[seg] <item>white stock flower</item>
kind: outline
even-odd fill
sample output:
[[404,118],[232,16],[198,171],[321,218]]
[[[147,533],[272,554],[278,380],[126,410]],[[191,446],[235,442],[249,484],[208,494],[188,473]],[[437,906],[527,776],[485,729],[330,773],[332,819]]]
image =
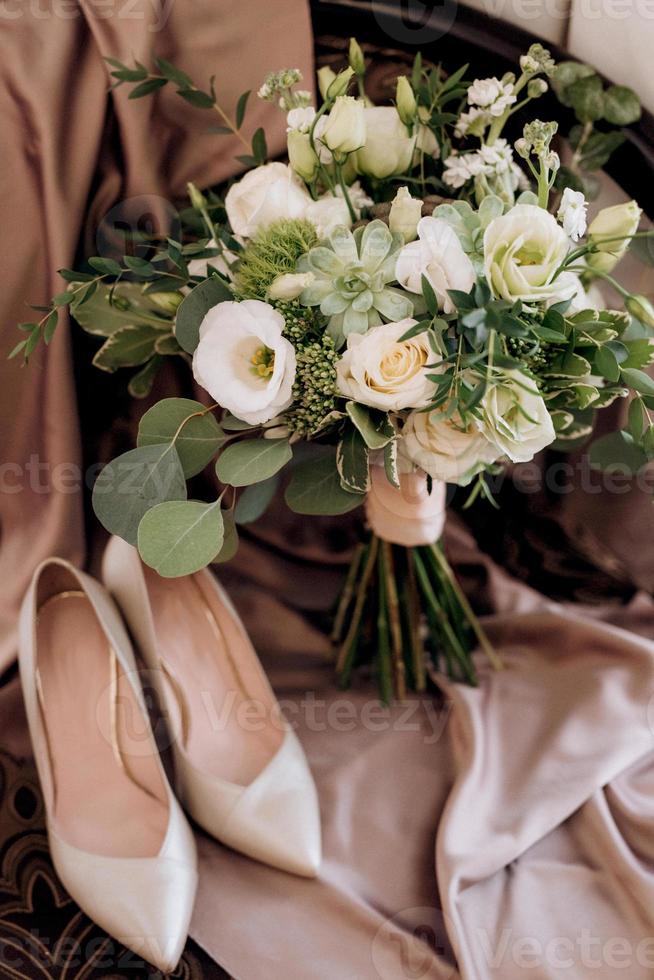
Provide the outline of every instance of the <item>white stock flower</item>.
[[422,274],[427,277],[436,295],[440,308],[449,314],[455,308],[448,294],[449,288],[469,292],[476,280],[472,263],[464,251],[454,230],[443,220],[429,216],[420,219],[417,226],[418,240],[404,246],[398,256],[395,272],[398,282],[410,292],[422,294]]
[[290,110],[287,115],[287,132],[298,131],[304,133],[308,133],[315,117],[316,111],[311,105],[304,107],[297,107]]
[[526,462],[555,439],[555,432],[550,414],[543,399],[537,389],[535,381],[520,371],[506,371],[499,382],[492,386],[482,400],[482,430],[499,451],[513,462]]
[[475,419],[468,426],[464,426],[459,415],[449,418],[443,408],[429,412],[413,412],[406,421],[399,447],[399,453],[430,475],[433,479],[464,486],[470,483],[474,476],[496,460],[502,453],[486,436]]
[[407,129],[393,106],[365,107],[364,113],[366,129],[365,143],[356,153],[356,167],[360,173],[380,179],[404,173],[411,167],[416,140],[408,135]]
[[207,312],[200,326],[200,340],[193,356],[193,373],[196,381],[222,406],[238,418],[252,425],[263,423],[273,418],[290,406],[292,399],[292,388],[296,370],[296,361],[294,347],[282,334],[285,319],[271,305],[257,300],[248,300],[241,302],[229,301],[221,302]]
[[398,411],[405,408],[419,408],[427,405],[435,389],[434,383],[428,380],[426,364],[435,362],[437,355],[432,351],[426,331],[403,341],[399,339],[417,322],[410,317],[400,321],[372,327],[364,334],[348,334],[347,347],[337,365],[337,386],[341,394],[363,404],[386,411]]
[[278,162],[272,162],[258,167],[248,172],[238,181],[230,187],[225,199],[225,206],[229,222],[234,233],[245,238],[252,238],[258,230],[266,228],[273,222],[280,219],[292,219],[305,217],[306,208],[311,202],[311,197],[290,167]]
[[[355,180],[348,188],[348,195],[352,204],[356,211],[358,218],[363,209],[372,207],[374,203],[373,199],[366,193],[359,180]],[[336,186],[336,194],[340,196],[344,196],[341,186]]]
[[575,293],[575,285],[567,277],[554,275],[569,251],[568,237],[552,215],[537,205],[520,204],[514,206],[509,212],[492,220],[484,232],[484,262],[486,278],[493,294],[497,297],[511,301],[520,299],[527,303],[551,300],[555,297],[560,300],[568,299]]
[[468,181],[477,177],[500,177],[510,172],[511,183],[517,187],[516,167],[514,163],[512,149],[505,139],[499,139],[491,146],[484,145],[478,150],[460,154],[453,154],[445,160],[444,182],[454,189],[460,188]]
[[455,125],[455,135],[458,139],[463,137],[473,130],[475,135],[481,135],[481,133],[490,120],[489,114],[486,110],[473,106],[467,111],[461,113]]
[[468,105],[476,106],[487,110],[493,117],[500,117],[508,107],[516,102],[516,96],[513,91],[513,84],[509,82],[504,82],[494,77],[483,79],[476,79],[468,89],[467,94]]
[[587,225],[586,215],[587,205],[583,192],[575,191],[567,186],[563,192],[561,202],[557,214],[557,218],[562,225],[565,232],[575,243],[584,235]]

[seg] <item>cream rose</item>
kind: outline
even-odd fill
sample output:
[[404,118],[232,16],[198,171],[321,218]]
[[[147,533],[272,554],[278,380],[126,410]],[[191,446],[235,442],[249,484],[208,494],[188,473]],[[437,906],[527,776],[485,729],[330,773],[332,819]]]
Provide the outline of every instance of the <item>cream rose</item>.
[[352,223],[347,203],[342,196],[336,196],[328,192],[315,201],[311,201],[306,210],[305,216],[315,227],[319,239],[326,239],[336,227],[344,225],[349,228]]
[[403,341],[399,339],[417,322],[410,317],[402,320],[373,327],[363,334],[349,334],[346,349],[337,365],[337,383],[339,391],[347,397],[364,404],[387,411],[398,411],[405,408],[418,408],[427,405],[435,389],[434,383],[428,380],[426,364],[435,362],[437,356],[432,352],[426,332]]
[[426,276],[435,292],[440,308],[447,313],[453,312],[455,308],[448,294],[449,288],[469,292],[475,281],[474,269],[471,261],[465,253],[454,230],[442,219],[431,217],[423,217],[417,224],[418,240],[404,246],[398,256],[395,272],[398,282],[412,293],[422,293],[422,274]]
[[536,388],[535,382],[520,371],[507,371],[499,382],[488,391],[482,402],[482,431],[501,453],[514,462],[526,462],[555,439],[555,432],[551,418],[544,401]]
[[242,302],[226,301],[218,304],[208,311],[200,326],[200,340],[193,357],[193,373],[196,380],[217,402],[238,418],[252,425],[267,422],[290,406],[292,399],[292,388],[296,370],[295,352],[291,343],[282,336],[284,319],[272,306],[258,300],[247,300]]
[[484,259],[486,278],[494,295],[509,301],[520,299],[528,303],[548,300],[554,298],[561,300],[570,298],[574,292],[574,286],[567,277],[555,277],[555,273],[568,252],[569,241],[565,232],[552,215],[537,205],[520,204],[515,206],[506,214],[491,221],[484,234]]
[[298,179],[291,168],[279,162],[273,162],[258,167],[250,171],[228,190],[225,200],[225,207],[230,224],[235,234],[247,238],[253,237],[258,230],[267,227],[276,220],[304,218],[307,206],[311,204],[311,198],[305,187]]
[[318,139],[334,154],[346,154],[359,149],[366,142],[366,126],[363,101],[347,95],[337,97],[322,127]]
[[495,444],[491,443],[475,420],[465,427],[459,417],[448,418],[442,409],[429,412],[413,412],[408,418],[403,430],[399,450],[402,457],[406,458],[437,480],[464,486],[470,483],[473,477],[500,456],[501,452]]
[[409,136],[407,129],[393,106],[365,107],[364,116],[366,131],[365,144],[356,153],[356,167],[360,173],[380,179],[384,179],[390,176],[403,173],[408,170],[412,163],[415,139]]

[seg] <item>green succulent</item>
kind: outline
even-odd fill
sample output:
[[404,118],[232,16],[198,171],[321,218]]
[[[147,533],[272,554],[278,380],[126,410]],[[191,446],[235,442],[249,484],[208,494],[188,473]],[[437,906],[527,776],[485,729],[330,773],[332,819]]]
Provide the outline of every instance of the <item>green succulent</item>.
[[402,236],[392,233],[386,224],[380,220],[374,220],[353,233],[343,225],[334,229],[326,242],[312,248],[298,263],[298,271],[312,273],[315,280],[300,294],[300,303],[310,307],[319,306],[322,313],[329,318],[328,333],[339,348],[349,333],[362,333],[384,321],[398,321],[413,314],[413,302],[404,291],[387,285],[395,279],[395,267],[398,253],[404,243]]

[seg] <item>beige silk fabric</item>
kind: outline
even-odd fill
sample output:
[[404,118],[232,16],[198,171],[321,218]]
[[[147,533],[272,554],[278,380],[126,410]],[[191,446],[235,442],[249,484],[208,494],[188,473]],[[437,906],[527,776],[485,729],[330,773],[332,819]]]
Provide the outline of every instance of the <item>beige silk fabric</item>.
[[[83,477],[67,323],[61,326],[50,349],[36,353],[28,370],[5,357],[21,337],[15,325],[34,316],[27,303],[44,304],[65,286],[55,270],[73,265],[79,241],[85,254],[96,254],[95,230],[101,218],[120,202],[128,202],[126,211],[134,222],[149,212],[170,211],[183,197],[187,180],[207,187],[235,173],[234,155],[246,151],[234,138],[208,134],[208,128],[221,122],[217,115],[189,106],[170,89],[141,101],[128,101],[129,87],[110,92],[109,70],[103,55],[131,63],[134,57],[152,67],[155,54],[171,60],[206,88],[214,73],[220,102],[232,114],[238,97],[246,88],[256,90],[267,72],[286,66],[300,67],[310,88],[313,76],[313,52],[308,7],[304,0],[284,0],[275,4],[234,0],[74,2],[4,4],[0,18],[0,113],[3,121],[0,190],[3,284],[0,307],[0,673],[15,657],[15,625],[18,605],[38,561],[54,553],[78,562],[84,558],[81,485]],[[286,144],[284,114],[252,96],[243,134],[249,140],[257,126],[265,126],[271,153],[280,153]]]

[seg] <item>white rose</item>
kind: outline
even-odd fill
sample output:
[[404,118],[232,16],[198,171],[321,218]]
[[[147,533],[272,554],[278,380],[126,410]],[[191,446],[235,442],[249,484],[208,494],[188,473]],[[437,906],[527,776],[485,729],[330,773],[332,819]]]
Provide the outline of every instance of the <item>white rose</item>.
[[431,412],[413,412],[408,418],[403,430],[399,450],[401,455],[431,475],[433,479],[463,486],[469,484],[472,478],[500,456],[501,452],[486,436],[474,419],[466,428],[458,416],[448,418],[442,408]]
[[296,369],[295,351],[291,343],[282,336],[284,319],[272,306],[258,300],[247,300],[242,302],[228,301],[220,303],[208,311],[200,326],[200,340],[193,357],[193,373],[196,380],[217,402],[238,418],[252,425],[263,423],[273,418],[290,406]]
[[406,186],[402,186],[398,190],[391,204],[389,215],[389,226],[391,231],[402,235],[405,243],[414,240],[417,235],[417,226],[421,216],[423,203],[421,199],[414,199]]
[[347,205],[342,196],[335,196],[328,192],[315,201],[311,201],[307,208],[304,217],[316,227],[317,234],[320,239],[327,238],[336,227],[343,225],[350,227],[352,223]]
[[499,451],[514,462],[526,462],[555,439],[555,430],[548,410],[532,379],[518,371],[506,371],[499,382],[491,387],[482,401],[482,428],[488,439],[496,445]]
[[519,299],[527,303],[556,299],[561,300],[567,299],[575,293],[574,284],[566,277],[555,277],[555,272],[568,253],[569,243],[566,233],[557,223],[556,219],[544,209],[536,205],[517,204],[506,214],[491,221],[484,234],[484,261],[487,280],[494,295],[509,301]]
[[273,162],[258,167],[248,172],[228,190],[225,200],[225,205],[229,222],[235,234],[247,238],[253,237],[258,230],[268,227],[275,220],[303,218],[307,207],[311,202],[311,198],[305,187],[298,179],[290,167],[278,162]]
[[340,392],[347,397],[366,405],[386,411],[398,411],[407,407],[417,408],[427,406],[436,388],[427,377],[428,370],[426,365],[437,360],[425,332],[403,341],[399,339],[417,322],[410,317],[399,321],[372,327],[365,334],[349,334],[346,349],[337,365],[337,385]]
[[447,313],[453,312],[455,308],[448,294],[449,288],[469,292],[475,281],[475,275],[472,263],[464,251],[454,230],[442,219],[431,217],[424,217],[418,222],[417,229],[419,240],[404,246],[398,256],[395,273],[399,283],[410,292],[422,294],[422,274],[426,276],[435,292],[440,308]]
[[411,167],[416,139],[409,136],[406,126],[402,122],[394,106],[366,107],[364,113],[366,132],[365,145],[358,150],[356,156],[356,166],[360,173],[380,179],[406,172]]

